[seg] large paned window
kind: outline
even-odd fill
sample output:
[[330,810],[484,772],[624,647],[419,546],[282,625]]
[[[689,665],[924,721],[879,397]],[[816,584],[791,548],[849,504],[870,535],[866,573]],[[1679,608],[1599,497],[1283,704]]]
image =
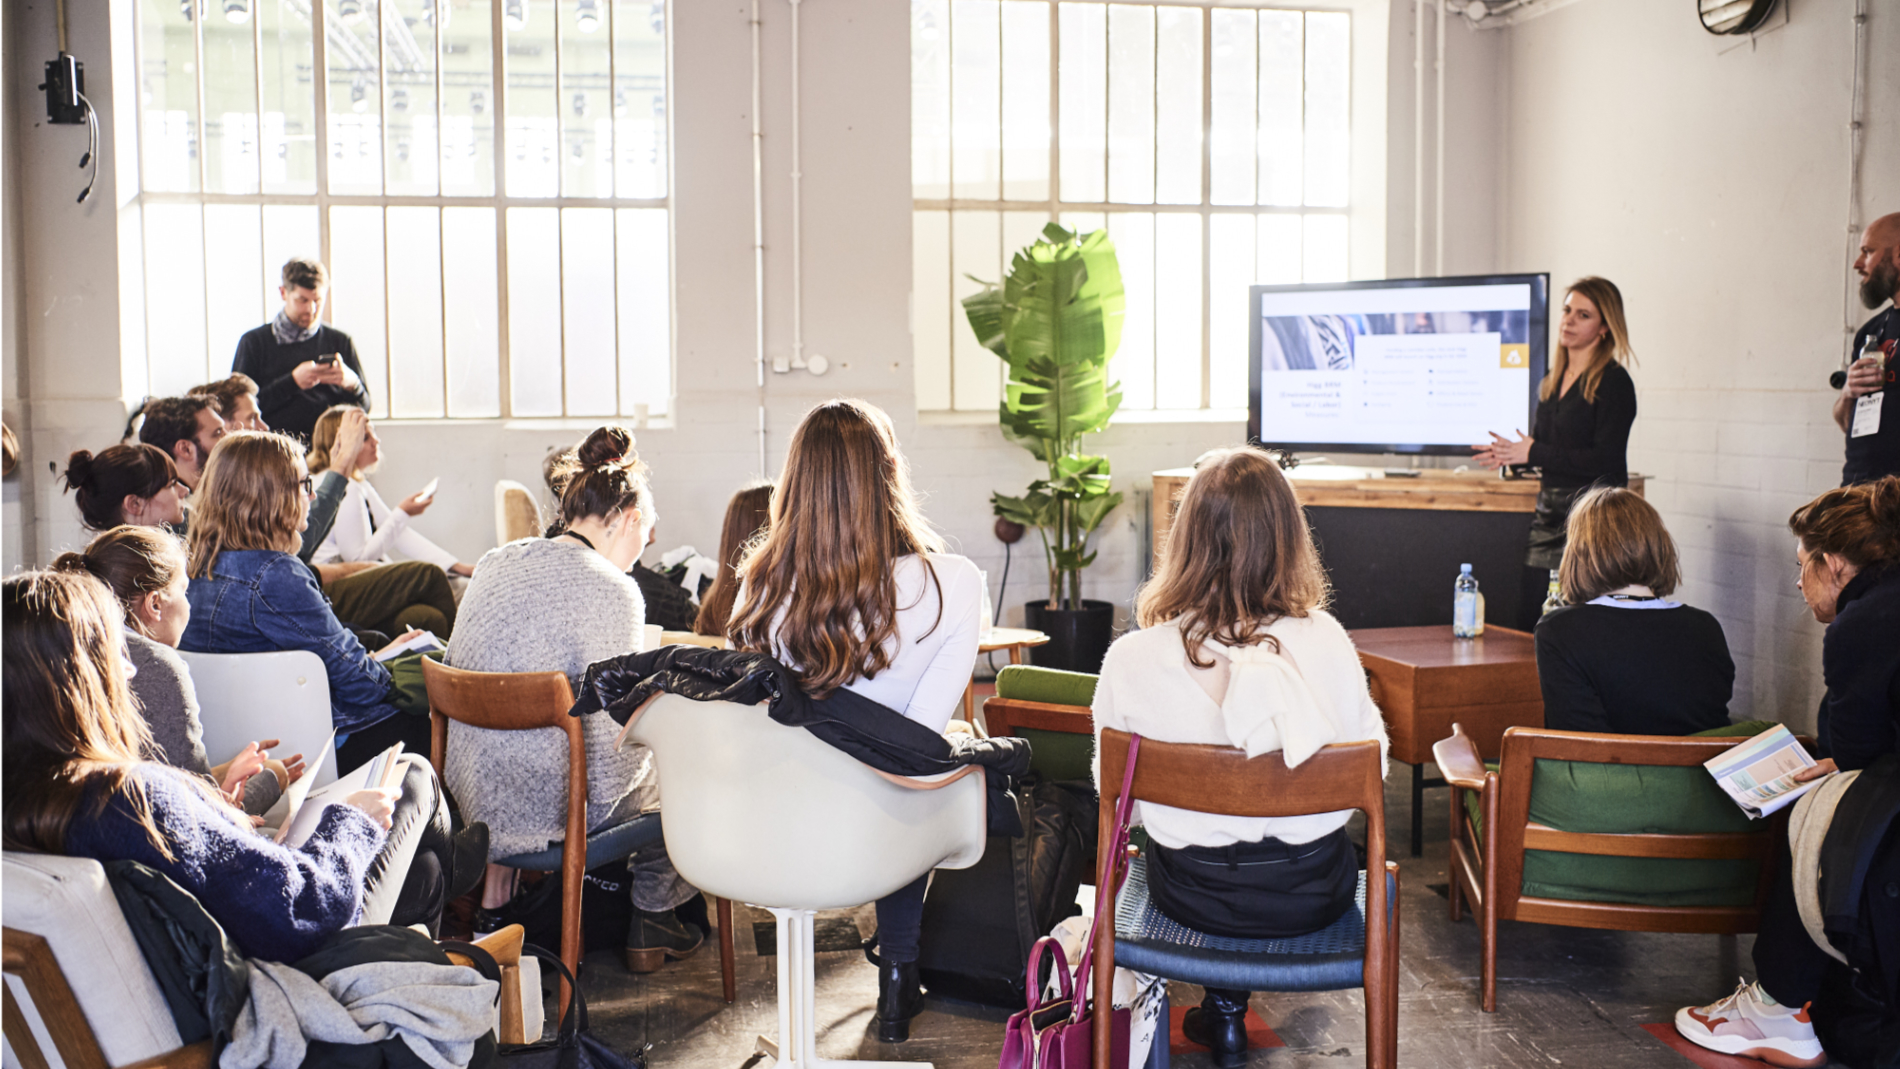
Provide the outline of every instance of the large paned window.
[[293,254],[320,256],[333,274],[328,321],[353,335],[378,415],[405,419],[663,415],[672,393],[667,0],[137,0],[141,206],[150,392],[165,396],[228,373],[238,336],[278,313],[278,269]]
[[1123,411],[1245,408],[1248,285],[1343,280],[1348,273],[1352,166],[1350,132],[1352,16],[1347,12],[1181,3],[1083,2],[1076,0],[912,0],[915,345],[918,406],[925,411],[994,411],[1001,396],[1002,363],[981,347],[961,314],[960,299],[1003,273],[1007,259],[1053,218],[1074,229],[1106,228],[1118,248],[1127,294],[1125,328],[1112,371],[1123,387]]

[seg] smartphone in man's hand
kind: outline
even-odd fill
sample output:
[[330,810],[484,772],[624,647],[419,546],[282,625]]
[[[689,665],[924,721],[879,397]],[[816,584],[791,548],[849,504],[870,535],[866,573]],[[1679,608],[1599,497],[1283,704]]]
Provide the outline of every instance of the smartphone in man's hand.
[[330,366],[337,362],[339,353],[328,353],[316,357],[313,362],[322,366]]

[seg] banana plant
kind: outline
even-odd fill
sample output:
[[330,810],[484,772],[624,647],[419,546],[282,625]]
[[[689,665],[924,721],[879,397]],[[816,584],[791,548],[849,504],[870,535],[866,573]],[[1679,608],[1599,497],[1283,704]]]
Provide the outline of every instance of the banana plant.
[[1109,380],[1108,363],[1120,344],[1125,293],[1114,247],[1103,229],[1081,234],[1050,223],[1038,241],[1016,252],[1001,284],[982,281],[985,289],[962,300],[966,315],[977,338],[1007,364],[1008,376],[998,418],[1003,432],[1046,464],[1048,473],[1019,498],[997,493],[991,498],[994,514],[1039,530],[1049,576],[1049,608],[1082,608],[1081,571],[1097,558],[1089,539],[1124,496],[1112,491],[1108,458],[1081,452],[1083,436],[1105,430],[1121,403],[1121,387]]

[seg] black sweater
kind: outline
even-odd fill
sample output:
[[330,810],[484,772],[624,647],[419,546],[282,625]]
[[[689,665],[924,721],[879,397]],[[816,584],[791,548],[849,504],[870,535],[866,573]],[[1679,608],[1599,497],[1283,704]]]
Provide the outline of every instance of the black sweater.
[[1838,598],[1836,619],[1828,626],[1823,642],[1822,665],[1827,690],[1819,713],[1819,743],[1825,755],[1832,756],[1843,771],[1867,768],[1883,755],[1900,749],[1900,564],[1864,571],[1846,584]]
[[1582,377],[1564,394],[1540,403],[1534,418],[1529,463],[1542,468],[1542,484],[1547,487],[1578,488],[1595,485],[1625,486],[1628,481],[1626,452],[1630,431],[1638,410],[1634,382],[1622,365],[1612,362],[1602,372],[1594,402],[1585,400]]
[[[371,397],[350,335],[323,323],[308,341],[279,346],[269,322],[241,335],[234,358],[232,371],[246,374],[259,384],[258,408],[265,422],[272,428],[308,439],[319,415],[336,404],[350,404],[369,410]],[[326,353],[337,353],[360,380],[355,391],[322,382],[306,390],[298,388],[291,375],[295,367]]]
[[1686,606],[1664,609],[1627,608],[1585,604],[1556,609],[1535,626],[1536,655],[1544,706],[1544,726],[1550,729],[1649,735],[1685,735],[1726,725],[1735,670],[1720,623],[1706,611]]

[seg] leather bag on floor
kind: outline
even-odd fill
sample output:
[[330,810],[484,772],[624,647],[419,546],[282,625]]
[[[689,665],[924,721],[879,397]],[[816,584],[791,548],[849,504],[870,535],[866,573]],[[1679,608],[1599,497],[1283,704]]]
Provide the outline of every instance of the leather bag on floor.
[[[1117,895],[1126,872],[1126,858],[1132,803],[1130,792],[1141,740],[1137,734],[1130,741],[1123,784],[1117,807],[1116,828],[1110,841],[1101,844],[1102,867],[1098,875],[1097,908],[1074,975],[1058,942],[1052,937],[1039,938],[1031,951],[1025,979],[1026,1007],[1009,1018],[998,1069],[1091,1069],[1094,1013],[1111,1013],[1111,1069],[1127,1069],[1130,1010],[1090,1006],[1093,949],[1097,925],[1113,923]],[[1059,999],[1044,1004],[1041,966],[1045,955],[1051,955],[1061,994]]]

